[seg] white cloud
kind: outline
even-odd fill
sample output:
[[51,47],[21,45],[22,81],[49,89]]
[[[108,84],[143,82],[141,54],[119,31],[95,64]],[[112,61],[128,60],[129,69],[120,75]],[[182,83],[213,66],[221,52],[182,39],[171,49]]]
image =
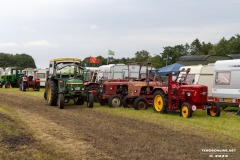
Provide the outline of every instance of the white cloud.
[[19,47],[19,44],[12,42],[9,42],[5,43],[0,43],[0,49],[10,48],[15,47],[13,48],[18,47]]
[[36,29],[33,28],[28,26],[25,26],[20,29],[24,32],[28,32],[32,33],[36,32]]
[[53,43],[51,43],[45,40],[40,40],[38,41],[30,41],[23,44],[24,47],[58,47],[58,45]]
[[90,30],[98,30],[100,28],[96,25],[92,25],[88,28],[90,28]]

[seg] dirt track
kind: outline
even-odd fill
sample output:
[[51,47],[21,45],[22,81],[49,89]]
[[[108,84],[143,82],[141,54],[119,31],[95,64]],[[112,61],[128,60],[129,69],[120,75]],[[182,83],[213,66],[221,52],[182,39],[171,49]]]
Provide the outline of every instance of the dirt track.
[[101,112],[97,112],[92,109],[85,107],[76,107],[76,106],[61,110],[56,107],[47,106],[44,99],[36,98],[35,97],[31,98],[23,94],[15,95],[1,92],[0,100],[0,104],[12,107],[17,110],[18,115],[24,118],[27,124],[36,134],[37,139],[47,144],[55,145],[56,149],[61,150],[64,154],[68,155],[69,159],[152,159],[208,159],[207,155],[202,153],[202,149],[231,148],[237,148],[236,144],[224,143],[220,142],[216,139],[204,139],[201,137],[171,130],[151,123],[120,117]]

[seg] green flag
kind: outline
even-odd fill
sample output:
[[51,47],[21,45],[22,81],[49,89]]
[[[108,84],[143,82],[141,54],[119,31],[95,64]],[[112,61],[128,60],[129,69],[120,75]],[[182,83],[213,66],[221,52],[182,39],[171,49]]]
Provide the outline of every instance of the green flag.
[[110,55],[114,56],[115,54],[115,52],[111,50],[108,50],[108,55]]

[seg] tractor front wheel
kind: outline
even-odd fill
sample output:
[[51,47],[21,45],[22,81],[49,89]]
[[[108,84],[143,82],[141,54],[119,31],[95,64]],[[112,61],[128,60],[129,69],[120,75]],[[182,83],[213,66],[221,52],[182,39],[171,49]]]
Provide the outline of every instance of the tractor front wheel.
[[59,94],[58,97],[58,102],[59,100],[58,104],[60,109],[64,109],[64,102],[65,104],[64,95],[63,94]]
[[87,107],[89,108],[93,108],[94,102],[94,98],[93,94],[89,93],[88,95],[87,102]]
[[94,101],[97,102],[99,101],[97,100],[99,100],[97,96],[97,92],[99,88],[99,86],[97,85],[90,85],[85,87],[85,91],[86,95],[90,90],[93,94],[94,96]]
[[186,102],[182,104],[181,109],[181,114],[184,118],[188,118],[192,117],[192,111],[191,107],[189,103]]
[[142,97],[137,97],[139,98],[135,99],[134,104],[134,109],[137,110],[146,110],[148,107],[148,103],[146,98]]
[[207,109],[207,114],[213,117],[219,117],[220,115],[221,110],[219,104],[215,102],[211,102],[211,108],[209,109]]
[[122,99],[120,95],[114,95],[110,96],[110,97],[108,101],[109,107],[114,108],[118,107],[122,105]]
[[167,95],[161,91],[156,91],[153,96],[153,103],[154,109],[155,111],[163,114],[166,113],[166,112],[168,105]]

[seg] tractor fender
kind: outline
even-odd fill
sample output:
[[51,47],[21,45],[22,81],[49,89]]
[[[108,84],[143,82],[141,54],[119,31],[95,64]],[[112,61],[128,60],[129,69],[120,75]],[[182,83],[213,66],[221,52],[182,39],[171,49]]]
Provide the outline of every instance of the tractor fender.
[[152,92],[153,94],[157,91],[161,91],[166,94],[168,94],[168,88],[166,87],[162,87],[158,88],[154,88]]

